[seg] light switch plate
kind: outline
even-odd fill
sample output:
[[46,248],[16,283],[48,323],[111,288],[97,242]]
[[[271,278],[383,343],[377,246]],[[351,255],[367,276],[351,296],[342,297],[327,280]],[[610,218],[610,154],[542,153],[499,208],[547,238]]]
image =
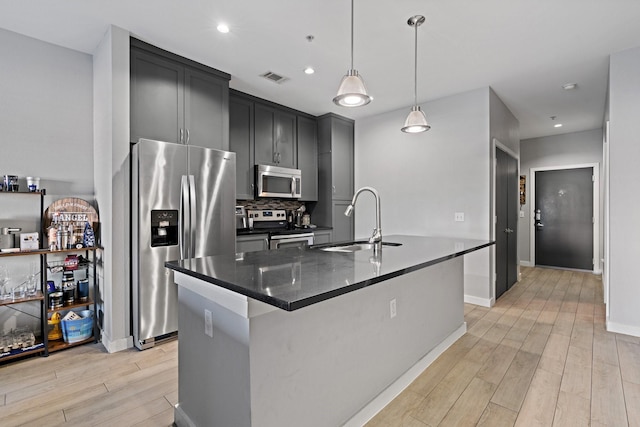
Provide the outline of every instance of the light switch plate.
[[519,210],[519,216],[520,218],[524,218],[525,214],[525,212],[521,210],[520,212]]
[[454,220],[457,222],[464,222],[464,213],[462,212],[455,212],[454,216]]
[[205,334],[210,337],[213,337],[212,313],[210,310],[205,309],[204,311],[205,325]]

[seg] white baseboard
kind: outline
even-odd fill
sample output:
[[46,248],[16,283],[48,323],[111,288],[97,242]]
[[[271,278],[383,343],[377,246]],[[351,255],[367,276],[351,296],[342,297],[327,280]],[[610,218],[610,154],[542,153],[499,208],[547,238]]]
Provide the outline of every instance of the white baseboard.
[[102,331],[101,341],[108,353],[113,353],[125,350],[133,347],[133,337],[131,336],[114,340],[112,340]]
[[444,339],[441,343],[428,353],[394,382],[390,385],[375,398],[371,401],[343,425],[343,427],[360,427],[364,425],[369,421],[405,389],[440,355],[456,341],[466,333],[466,323],[463,323],[459,328]]
[[184,412],[181,408],[179,403],[174,406],[174,424],[179,427],[196,427],[196,425]]
[[640,337],[640,327],[621,324],[620,323],[612,322],[607,318],[606,323],[606,330],[610,332],[618,333],[631,336]]
[[482,298],[469,295],[464,295],[464,302],[470,304],[472,304],[485,307],[491,307],[495,304],[495,299],[493,298]]
[[533,267],[533,265],[530,261],[526,261],[520,260],[520,266],[527,267]]

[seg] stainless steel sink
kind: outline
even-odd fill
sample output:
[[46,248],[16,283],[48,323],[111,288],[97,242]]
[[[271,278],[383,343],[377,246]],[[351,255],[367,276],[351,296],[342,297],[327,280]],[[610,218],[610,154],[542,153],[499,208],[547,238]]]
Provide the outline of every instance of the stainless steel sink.
[[[375,245],[370,243],[364,242],[352,242],[350,243],[343,243],[336,245],[325,246],[316,248],[314,248],[319,250],[329,252],[350,253],[362,250],[372,250]],[[383,242],[382,243],[383,246],[391,246],[389,247],[401,246],[401,243]]]

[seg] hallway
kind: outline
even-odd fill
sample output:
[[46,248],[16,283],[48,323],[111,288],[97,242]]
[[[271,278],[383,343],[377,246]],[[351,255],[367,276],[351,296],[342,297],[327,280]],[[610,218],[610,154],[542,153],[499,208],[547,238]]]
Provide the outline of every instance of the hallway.
[[600,277],[589,273],[538,268],[522,268],[522,280],[502,296],[492,309],[465,304],[465,318],[469,331],[442,355],[390,404],[368,423],[366,427],[397,426],[425,427],[448,426],[636,426],[640,425],[640,338],[605,332],[605,310]]

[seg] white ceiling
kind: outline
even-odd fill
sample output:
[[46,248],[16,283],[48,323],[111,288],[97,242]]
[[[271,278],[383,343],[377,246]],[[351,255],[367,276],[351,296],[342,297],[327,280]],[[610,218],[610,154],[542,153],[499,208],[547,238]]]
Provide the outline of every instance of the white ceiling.
[[[419,54],[418,102],[423,102],[490,85],[519,120],[521,139],[598,128],[602,123],[606,92],[609,54],[640,45],[640,0],[355,0],[355,64],[374,99],[370,105],[354,109],[335,106],[332,101],[341,78],[350,66],[350,0],[43,0],[0,0],[0,27],[90,54],[99,42],[110,24],[124,28],[143,40],[232,74],[231,87],[316,115],[332,112],[357,119],[400,108],[409,108],[413,102],[413,68],[414,30],[405,23],[414,14],[426,15],[426,23],[419,28]],[[268,70],[290,78],[278,85],[258,76]],[[217,22],[227,22],[232,31],[225,35],[216,31]],[[569,82],[578,83],[578,90],[564,92],[562,85]],[[313,65],[317,72],[310,76],[302,73],[306,65]],[[565,125],[554,130],[550,116]],[[314,35],[313,43],[306,40],[306,35]]]

